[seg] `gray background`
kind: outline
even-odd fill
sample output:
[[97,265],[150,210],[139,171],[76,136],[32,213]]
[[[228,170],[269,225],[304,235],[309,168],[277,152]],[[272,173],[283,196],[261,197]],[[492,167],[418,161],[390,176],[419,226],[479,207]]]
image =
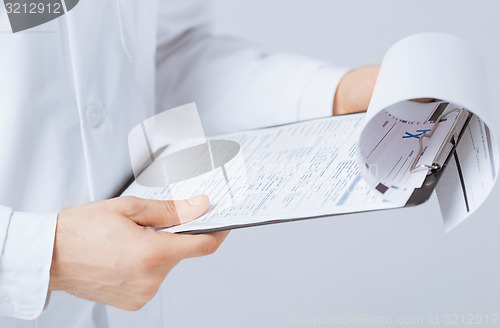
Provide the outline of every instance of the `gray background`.
[[[183,261],[166,279],[170,309],[167,316],[174,327],[266,327],[299,326],[295,320],[325,316],[329,319],[352,315],[388,316],[396,321],[398,316],[420,316],[427,327],[428,315],[439,316],[439,324],[444,324],[447,314],[466,315],[471,314],[500,315],[500,223],[497,205],[500,194],[498,183],[486,203],[468,220],[450,233],[445,235],[436,198],[417,208],[362,214],[246,229],[232,232],[218,253],[210,257]],[[386,50],[399,39],[416,32],[437,31],[454,34],[473,43],[484,55],[490,78],[492,95],[496,95],[500,86],[499,1],[412,1],[263,0],[241,1],[217,0],[213,4],[217,32],[251,39],[276,50],[283,50],[327,60],[339,65],[356,66],[380,62]],[[500,113],[494,108],[492,127],[500,132]],[[303,326],[329,326],[330,321]],[[358,327],[371,326],[359,323]]]

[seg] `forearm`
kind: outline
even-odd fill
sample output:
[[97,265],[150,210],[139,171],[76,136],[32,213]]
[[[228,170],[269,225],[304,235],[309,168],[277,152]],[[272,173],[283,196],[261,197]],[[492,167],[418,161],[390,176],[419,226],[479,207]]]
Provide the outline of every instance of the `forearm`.
[[[206,18],[200,14],[200,19],[191,19],[191,24],[184,27],[184,31],[177,31],[177,35],[171,38],[162,35],[171,35],[167,22],[171,17],[166,13],[161,19],[165,26],[160,28],[159,44],[157,54],[157,104],[159,112],[189,102],[196,101],[207,133],[211,134],[287,123],[317,117],[331,115],[336,87],[347,70],[336,68],[327,63],[291,54],[267,51],[249,42],[229,37],[212,35]],[[183,13],[176,12],[177,17]]]

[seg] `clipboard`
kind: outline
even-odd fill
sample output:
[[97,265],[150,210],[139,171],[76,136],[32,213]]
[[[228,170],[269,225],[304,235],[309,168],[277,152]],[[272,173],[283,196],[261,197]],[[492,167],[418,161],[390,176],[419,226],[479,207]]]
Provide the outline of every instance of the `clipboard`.
[[[429,172],[421,188],[416,188],[405,206],[406,207],[419,205],[427,201],[432,194],[455,151],[473,115],[473,114],[465,109],[461,109],[455,123],[445,139],[437,155],[432,163],[423,164],[423,166],[429,169]],[[419,140],[419,154],[421,154],[423,148],[422,141],[428,134],[423,134]],[[445,114],[441,114],[436,120],[434,127],[440,122],[443,117],[451,113],[451,111]],[[414,169],[419,157],[418,155],[412,166]],[[433,132],[432,130],[429,134]]]
[[[493,133],[487,124],[490,109],[486,71],[480,53],[460,38],[438,33],[423,33],[410,36],[396,43],[385,54],[372,97],[366,113],[366,125],[356,145],[349,141],[350,148],[342,150],[348,164],[336,162],[330,167],[338,169],[339,174],[327,176],[337,181],[320,181],[320,191],[325,193],[316,198],[313,190],[310,197],[297,206],[302,200],[292,199],[296,190],[300,193],[300,185],[284,194],[272,180],[266,189],[280,193],[275,212],[260,212],[259,194],[254,198],[248,198],[248,211],[225,211],[219,221],[201,220],[186,227],[167,229],[171,232],[192,231],[188,233],[199,233],[323,217],[414,206],[427,201],[435,189],[440,205],[442,218],[447,232],[470,216],[484,201],[493,188],[498,177],[500,157]],[[416,153],[422,152],[422,139],[427,137],[432,139],[432,135],[420,136],[440,123],[441,106],[434,107],[432,112],[427,110],[415,112],[423,115],[402,112],[413,106],[399,108],[400,103],[423,97],[444,100],[464,109],[460,121],[444,123],[446,130],[438,128],[433,142],[427,143],[421,161],[426,163],[413,163],[413,169],[423,170],[412,176],[408,168]],[[394,133],[404,133],[400,138],[412,140],[419,139],[420,146],[398,142],[389,145],[383,140],[395,125],[396,119],[409,128],[395,128]],[[359,171],[353,172],[351,163],[354,151],[360,157],[358,169],[364,171],[367,184],[357,187],[357,178],[361,179]],[[116,195],[133,194],[135,181],[132,177]],[[459,157],[473,156],[474,142],[482,146],[476,149],[476,160],[459,161]],[[325,156],[336,156],[337,149],[325,144]],[[138,188],[137,195],[153,198],[156,196]],[[383,199],[369,192],[367,187],[374,188],[384,195]],[[347,204],[343,197],[350,194],[353,190],[358,192]],[[304,171],[310,170],[312,175],[317,173],[313,166],[305,166]],[[184,198],[195,193],[179,193],[178,198]],[[224,217],[235,220],[231,226],[226,224]],[[314,163],[314,158],[305,157],[304,163]],[[380,144],[385,144],[381,151],[373,152]],[[338,183],[337,177],[345,178],[346,183]],[[274,161],[288,160],[284,157],[274,157]],[[468,201],[467,193],[475,194]],[[334,142],[325,135],[323,140]],[[163,199],[175,197],[165,194]],[[220,201],[211,196],[215,203]]]
[[[432,163],[427,163],[416,166],[423,149],[422,139],[427,138],[432,138],[432,134],[435,127],[441,122],[444,117],[453,111],[448,112],[445,114],[439,113],[439,104],[434,113],[429,119],[429,121],[435,121],[432,131],[419,137],[419,156],[416,157],[412,166],[415,169],[428,169],[428,173],[421,187],[415,189],[406,203],[406,204],[400,208],[417,206],[425,202],[430,198],[455,151],[466,129],[473,114],[462,108],[454,124],[448,133]],[[256,222],[245,224],[236,224],[215,228],[199,229],[191,231],[178,232],[184,234],[199,234],[208,233],[226,230],[231,230],[251,227],[272,224],[330,217],[342,215],[387,210],[385,209],[374,209],[355,212],[328,214],[296,218],[270,220],[262,222]],[[119,190],[114,197],[119,197],[134,181],[133,175]],[[439,116],[435,117],[437,112]],[[283,125],[289,125],[294,123],[292,123]]]

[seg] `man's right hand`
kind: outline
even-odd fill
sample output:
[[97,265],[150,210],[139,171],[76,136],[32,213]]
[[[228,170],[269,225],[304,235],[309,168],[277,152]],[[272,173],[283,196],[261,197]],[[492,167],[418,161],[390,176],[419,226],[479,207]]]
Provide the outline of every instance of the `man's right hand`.
[[91,203],[59,212],[58,218],[53,258],[50,274],[49,290],[62,290],[81,298],[110,305],[127,310],[138,310],[154,297],[169,271],[182,259],[210,254],[216,251],[227,235],[229,231],[198,235],[180,235],[157,231],[148,227],[168,227],[194,220],[206,212],[209,204],[208,196],[198,195],[189,200],[173,201],[146,200],[133,197],[125,197]]

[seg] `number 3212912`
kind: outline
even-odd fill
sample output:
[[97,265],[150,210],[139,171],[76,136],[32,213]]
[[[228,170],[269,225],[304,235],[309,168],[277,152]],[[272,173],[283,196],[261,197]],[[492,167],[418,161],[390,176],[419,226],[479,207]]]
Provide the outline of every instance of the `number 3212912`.
[[5,5],[8,14],[62,14],[62,8],[61,3],[26,3],[6,2]]

